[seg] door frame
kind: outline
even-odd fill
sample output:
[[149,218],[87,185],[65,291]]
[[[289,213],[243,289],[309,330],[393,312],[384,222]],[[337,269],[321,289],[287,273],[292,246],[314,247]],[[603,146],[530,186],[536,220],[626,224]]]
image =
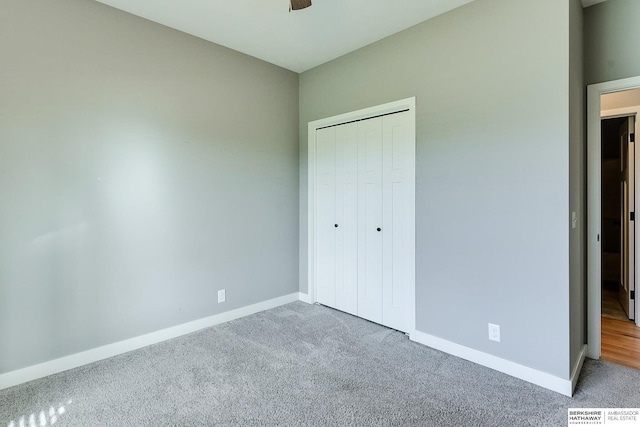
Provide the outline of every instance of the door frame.
[[[587,86],[587,249],[587,327],[588,357],[599,360],[601,353],[601,244],[600,238],[601,232],[601,121],[602,117],[601,104],[601,95],[611,93],[640,88],[640,76],[594,84]],[[635,276],[637,279],[638,261],[638,255],[636,251],[636,272]],[[639,298],[635,298],[636,312],[638,314]],[[640,316],[636,315],[636,324],[640,327]],[[636,200],[638,200],[638,187],[636,184],[635,189]],[[636,229],[636,247],[638,247],[638,234]],[[636,161],[639,155],[636,151]]]
[[[415,132],[416,97],[408,98],[375,106],[317,120],[308,123],[308,156],[307,163],[308,175],[307,179],[308,189],[308,218],[307,264],[308,268],[308,291],[311,302],[316,303],[316,258],[317,252],[316,245],[317,241],[316,234],[316,204],[317,196],[316,173],[316,130],[323,127],[361,120],[408,110],[412,127]],[[408,161],[412,164],[413,177],[409,179],[410,206],[408,211],[411,218],[409,222],[409,240],[408,245],[409,259],[408,263],[409,285],[409,316],[412,320],[407,331],[412,340],[415,336],[415,169],[416,143],[415,138],[410,142],[414,145],[409,151],[410,155]]]

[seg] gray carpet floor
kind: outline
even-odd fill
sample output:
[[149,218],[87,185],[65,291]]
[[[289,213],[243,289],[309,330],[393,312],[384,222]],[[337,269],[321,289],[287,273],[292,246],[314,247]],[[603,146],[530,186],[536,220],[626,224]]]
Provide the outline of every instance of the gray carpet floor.
[[574,397],[570,398],[412,342],[403,334],[328,308],[297,302],[49,377],[0,391],[0,426],[18,427],[29,426],[323,426],[566,426],[568,407],[640,407],[640,371],[601,361],[586,360]]

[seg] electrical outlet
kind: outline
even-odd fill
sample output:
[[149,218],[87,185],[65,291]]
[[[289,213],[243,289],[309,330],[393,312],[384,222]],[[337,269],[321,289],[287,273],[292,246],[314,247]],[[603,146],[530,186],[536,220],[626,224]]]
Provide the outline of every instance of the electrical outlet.
[[490,323],[488,324],[489,340],[500,342],[500,326],[498,325],[492,324]]
[[218,303],[221,303],[225,302],[226,298],[226,296],[225,289],[223,289],[218,291]]

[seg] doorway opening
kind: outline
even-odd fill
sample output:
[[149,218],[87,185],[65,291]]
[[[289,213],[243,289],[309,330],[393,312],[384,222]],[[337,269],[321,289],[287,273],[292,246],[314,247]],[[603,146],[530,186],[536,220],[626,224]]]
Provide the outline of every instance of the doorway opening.
[[635,148],[636,117],[640,116],[640,77],[590,86],[588,103],[588,217],[588,284],[589,292],[588,315],[589,357],[598,358],[640,369],[640,318],[637,314],[639,307],[635,295],[638,270],[638,238],[635,227],[635,203],[638,192],[636,165],[640,156]]
[[634,142],[635,124],[635,115],[607,117],[603,114],[601,125],[601,151],[602,155],[601,172],[602,274],[602,317],[626,321],[635,321],[635,256],[635,146]]

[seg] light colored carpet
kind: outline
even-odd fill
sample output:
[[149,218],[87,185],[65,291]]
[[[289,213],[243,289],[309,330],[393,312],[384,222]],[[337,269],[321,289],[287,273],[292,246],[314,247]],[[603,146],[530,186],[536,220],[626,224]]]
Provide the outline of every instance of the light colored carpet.
[[240,319],[166,342],[9,389],[0,392],[0,426],[171,426],[446,426],[566,426],[568,407],[638,407],[640,400],[640,371],[600,361],[587,360],[574,397],[569,398],[497,372],[411,342],[402,334],[334,310],[298,302]]

